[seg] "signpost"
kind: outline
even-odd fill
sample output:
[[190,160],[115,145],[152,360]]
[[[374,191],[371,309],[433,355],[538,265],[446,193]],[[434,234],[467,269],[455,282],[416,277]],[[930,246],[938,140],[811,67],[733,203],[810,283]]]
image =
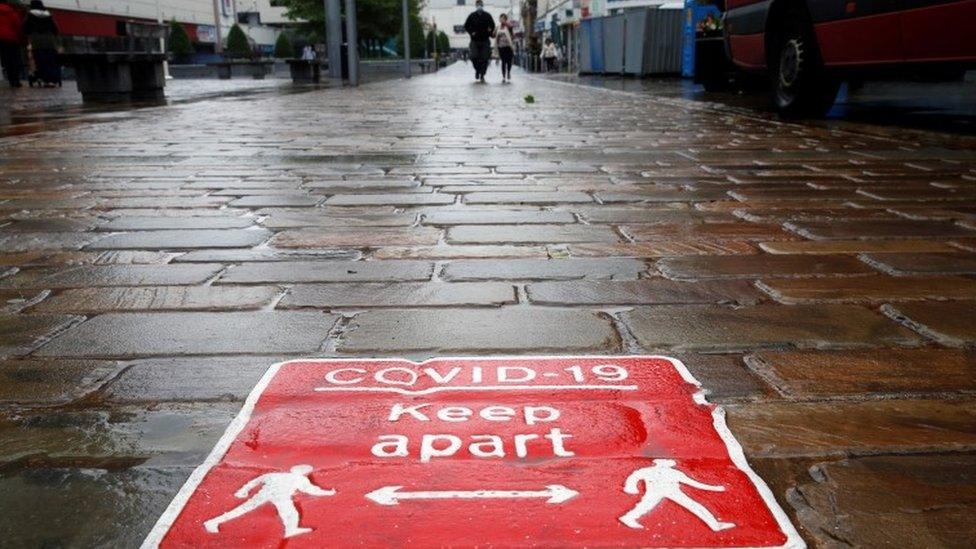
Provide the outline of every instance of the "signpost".
[[413,546],[586,547],[590,546],[803,547],[802,541],[762,480],[749,468],[740,447],[726,427],[722,410],[706,402],[696,381],[679,361],[662,357],[607,357],[440,358],[421,363],[392,359],[294,361],[272,365],[202,466],[195,470],[147,538],[143,547],[268,547],[283,544],[313,547],[342,545],[376,547]]

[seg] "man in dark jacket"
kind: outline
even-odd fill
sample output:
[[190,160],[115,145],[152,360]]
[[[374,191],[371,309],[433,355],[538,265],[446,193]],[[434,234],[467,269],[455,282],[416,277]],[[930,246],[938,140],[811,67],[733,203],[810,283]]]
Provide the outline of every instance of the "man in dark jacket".
[[21,87],[20,77],[23,69],[22,46],[22,20],[19,12],[5,0],[0,0],[0,61],[11,87]]
[[490,40],[495,31],[495,24],[491,15],[483,10],[483,0],[476,0],[476,10],[469,15],[464,26],[471,39],[470,46],[470,57],[475,70],[477,80],[483,82],[489,63],[491,52],[491,44]]

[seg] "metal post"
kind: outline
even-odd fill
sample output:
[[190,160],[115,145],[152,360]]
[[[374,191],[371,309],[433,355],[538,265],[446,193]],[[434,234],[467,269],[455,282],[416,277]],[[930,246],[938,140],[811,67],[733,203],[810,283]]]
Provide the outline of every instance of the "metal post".
[[339,0],[324,0],[325,4],[326,22],[326,31],[327,49],[329,65],[329,77],[337,81],[341,80],[341,47],[342,41],[341,18],[341,12]]
[[[160,0],[156,0],[156,5],[157,23],[161,25],[163,24],[162,10],[161,9]],[[169,69],[168,61],[164,58],[163,62],[164,74],[164,78],[168,80],[172,79]],[[166,54],[166,42],[164,37],[160,36],[159,43],[161,53]]]
[[408,0],[402,0],[403,35],[404,51],[404,73],[406,78],[411,78],[410,55],[410,39],[409,28],[408,5]]
[[221,0],[213,0],[214,14],[215,38],[215,53],[219,55],[223,53],[221,19],[221,11],[220,4]]
[[356,0],[345,0],[346,16],[347,51],[349,80],[349,84],[353,86],[358,86],[359,80],[358,32],[357,27]]

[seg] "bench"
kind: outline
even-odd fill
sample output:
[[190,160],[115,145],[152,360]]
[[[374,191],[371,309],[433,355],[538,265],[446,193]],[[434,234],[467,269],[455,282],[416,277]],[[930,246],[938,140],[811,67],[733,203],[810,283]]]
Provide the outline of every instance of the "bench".
[[218,62],[208,63],[208,66],[212,66],[217,68],[218,78],[224,80],[231,79],[234,71],[234,67],[244,67],[249,75],[254,79],[263,79],[271,72],[274,62],[262,60],[226,60]]
[[69,53],[61,55],[62,62],[74,69],[78,88],[85,102],[100,102],[157,101],[164,98],[165,77],[163,65],[167,58],[165,53],[113,52]]
[[286,62],[288,63],[291,77],[294,83],[317,83],[321,82],[322,64],[317,60],[293,59],[287,59]]

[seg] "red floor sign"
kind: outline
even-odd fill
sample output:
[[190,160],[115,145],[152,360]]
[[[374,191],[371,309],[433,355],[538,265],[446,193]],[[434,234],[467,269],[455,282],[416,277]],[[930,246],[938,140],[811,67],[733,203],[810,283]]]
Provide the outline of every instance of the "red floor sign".
[[762,480],[749,468],[740,447],[726,427],[721,409],[706,403],[695,380],[679,361],[662,357],[523,357],[519,358],[442,358],[418,364],[404,360],[301,360],[272,365],[203,465],[195,470],[145,541],[144,547],[527,546],[570,547],[631,546],[756,547],[803,547],[802,541]]

